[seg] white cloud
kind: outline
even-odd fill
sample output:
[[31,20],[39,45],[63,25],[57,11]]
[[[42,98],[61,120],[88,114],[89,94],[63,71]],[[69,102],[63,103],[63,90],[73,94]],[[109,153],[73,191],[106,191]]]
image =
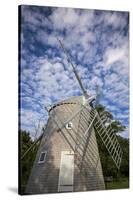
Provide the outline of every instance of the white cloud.
[[120,61],[122,61],[123,57],[124,57],[125,53],[124,49],[120,48],[116,48],[114,49],[110,48],[106,51],[105,56],[106,63],[105,61],[105,66],[107,66],[107,67],[115,62]]
[[75,22],[76,24],[78,20],[78,16],[76,12],[74,12],[76,11],[70,8],[69,9],[63,8],[62,9],[58,8],[57,9],[56,8],[50,17],[49,17],[52,22],[54,27],[56,28],[54,29],[61,29],[61,30],[65,28],[75,26]]
[[127,22],[126,22],[125,18],[122,17],[121,13],[119,13],[119,14],[115,12],[111,13],[112,12],[106,12],[106,14],[104,18],[105,23],[109,24],[107,25],[112,25],[114,29],[115,28],[120,28],[125,26]]

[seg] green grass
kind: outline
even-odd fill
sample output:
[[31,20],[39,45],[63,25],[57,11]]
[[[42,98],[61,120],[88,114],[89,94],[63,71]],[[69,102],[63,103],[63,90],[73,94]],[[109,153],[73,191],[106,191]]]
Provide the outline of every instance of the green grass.
[[106,183],[106,189],[120,189],[129,188],[129,182],[128,178],[125,178],[118,181],[115,181]]

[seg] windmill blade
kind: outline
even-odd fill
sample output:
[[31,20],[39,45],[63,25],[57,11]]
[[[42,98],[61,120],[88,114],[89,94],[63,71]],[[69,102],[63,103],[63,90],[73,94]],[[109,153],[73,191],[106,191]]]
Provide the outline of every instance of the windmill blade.
[[65,48],[64,47],[63,43],[57,38],[58,41],[61,47],[66,55],[68,62],[69,63],[71,64],[73,71],[76,77],[82,91],[85,97],[88,97],[89,95],[88,96],[87,92],[83,86],[83,85],[79,76],[74,65],[71,60],[70,57],[67,52]]
[[[105,127],[103,120],[100,118],[99,114],[98,114],[96,119],[94,123],[94,126],[96,130],[104,144],[107,150],[111,156],[117,168],[119,169],[121,164],[122,156],[122,151],[116,135],[114,134],[114,130],[110,127],[112,126]],[[95,109],[94,112],[97,112]]]
[[23,160],[25,156],[29,153],[38,142],[40,142],[43,136],[43,134],[41,134],[39,138],[35,141],[34,142],[26,151],[27,152],[23,152],[25,153],[21,156],[21,160]]

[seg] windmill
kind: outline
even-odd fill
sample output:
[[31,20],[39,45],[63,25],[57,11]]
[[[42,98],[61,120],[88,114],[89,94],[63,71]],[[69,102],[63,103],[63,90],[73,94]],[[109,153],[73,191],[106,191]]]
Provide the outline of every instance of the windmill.
[[81,89],[83,96],[72,97],[57,103],[49,107],[46,107],[49,117],[45,130],[44,135],[41,136],[41,140],[40,144],[28,182],[26,190],[26,193],[30,194],[45,193],[67,192],[78,191],[100,190],[105,189],[105,187],[101,164],[98,147],[96,139],[96,133],[99,135],[108,152],[112,158],[117,168],[119,169],[121,164],[122,156],[122,151],[118,141],[116,135],[110,125],[105,127],[104,119],[105,121],[104,113],[99,114],[96,110],[92,105],[92,102],[97,98],[94,96],[90,96],[85,89],[73,63],[72,63],[70,58],[61,41],[58,40],[63,50],[67,57],[68,62],[71,64],[73,71]]

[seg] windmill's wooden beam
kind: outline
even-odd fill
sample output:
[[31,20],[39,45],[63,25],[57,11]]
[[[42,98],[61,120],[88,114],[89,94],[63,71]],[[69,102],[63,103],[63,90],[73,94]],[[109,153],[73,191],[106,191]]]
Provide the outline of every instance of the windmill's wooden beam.
[[[97,115],[98,114],[96,114],[90,124],[86,131],[85,130],[84,137],[86,136],[86,135],[89,131],[92,126],[93,123]],[[79,146],[82,142],[82,139],[80,143],[80,144],[78,144]]]
[[[120,146],[118,141],[116,135],[112,134],[114,133],[112,132],[110,127],[109,126],[108,131],[104,126],[102,123],[102,121],[101,121],[99,116],[98,115],[97,119],[99,123],[99,124],[97,123],[96,122],[95,127],[103,142],[108,151],[111,156],[113,160],[116,165],[116,166],[119,170],[121,159],[121,153],[118,152],[122,150],[119,150],[119,148]],[[100,129],[99,131],[99,127],[101,127]],[[98,126],[96,125],[98,124]]]
[[21,160],[25,159],[24,158],[30,151],[35,145],[36,144],[42,139],[43,133],[32,145],[28,148],[26,152],[22,155]]
[[61,47],[66,55],[68,62],[69,63],[71,64],[73,71],[76,77],[82,91],[85,97],[89,97],[88,96],[87,92],[83,86],[83,85],[79,76],[74,65],[71,60],[65,48],[64,47],[63,43],[57,38],[58,41]]

